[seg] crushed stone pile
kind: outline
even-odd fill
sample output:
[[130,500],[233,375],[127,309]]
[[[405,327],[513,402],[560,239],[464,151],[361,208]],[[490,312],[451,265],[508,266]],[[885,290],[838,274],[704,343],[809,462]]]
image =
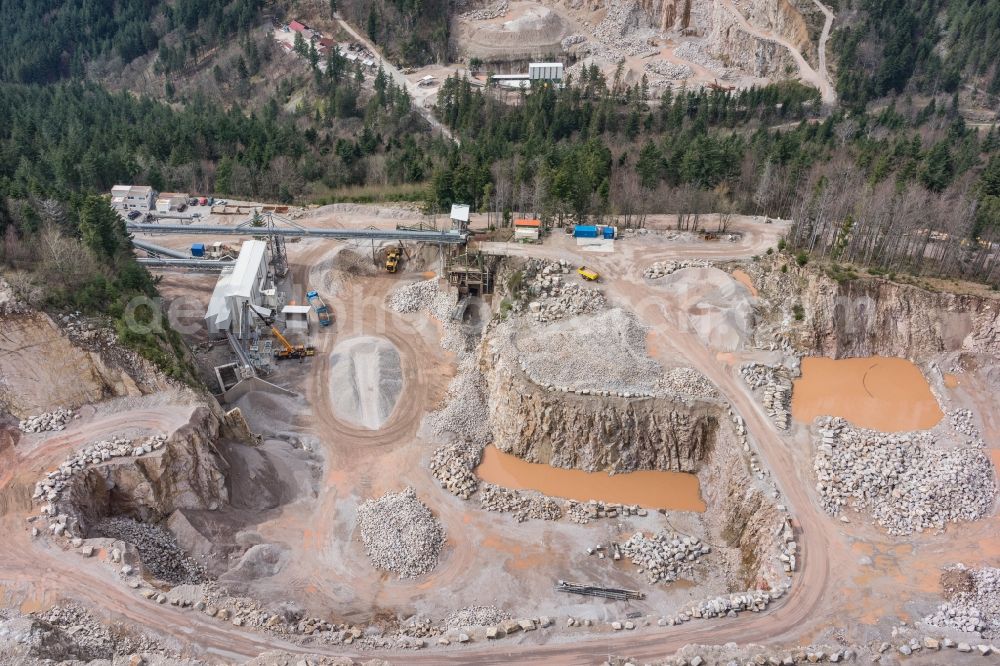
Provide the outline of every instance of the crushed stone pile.
[[594,38],[610,50],[612,56],[633,56],[641,54],[650,50],[646,37],[646,31],[642,28],[648,28],[648,20],[641,8],[635,0],[611,0],[607,6],[607,12],[604,19],[596,27],[593,33]]
[[596,500],[590,500],[586,502],[581,502],[574,500],[566,500],[566,514],[571,521],[580,524],[587,524],[591,520],[603,518],[615,518],[619,516],[637,516],[644,517],[648,515],[648,511],[638,505],[625,505],[618,503],[607,503]]
[[646,350],[646,329],[631,312],[615,308],[590,316],[586,320],[574,319],[512,335],[511,344],[515,349],[518,363],[530,380],[541,386],[555,390],[588,394],[604,394],[628,397],[653,395],[663,379],[663,371],[657,362],[648,357]]
[[489,20],[503,16],[508,12],[509,6],[508,0],[499,0],[499,1],[487,7],[466,12],[461,14],[461,18],[469,20],[484,21]]
[[50,431],[60,431],[64,429],[66,423],[75,417],[75,411],[61,408],[53,411],[34,416],[27,417],[19,422],[18,426],[21,431],[27,433],[34,433]]
[[705,268],[713,266],[711,262],[700,260],[684,260],[680,261],[675,261],[657,262],[648,267],[644,272],[644,277],[648,279],[658,279],[664,277],[684,268]]
[[587,36],[580,34],[575,34],[565,37],[561,42],[561,47],[564,49],[568,49],[575,45],[583,43],[587,41]]
[[966,446],[982,448],[986,445],[978,428],[973,421],[973,412],[969,409],[956,409],[948,412],[948,416],[949,422],[952,428],[956,433],[966,436]]
[[429,572],[436,566],[439,553],[445,541],[444,529],[429,508],[417,498],[414,490],[409,487],[398,493],[388,492],[380,498],[362,503],[358,508],[358,523],[367,554],[376,568],[397,573],[400,578],[413,578]]
[[444,333],[441,343],[442,348],[456,353],[461,357],[465,355],[473,348],[472,341],[477,331],[467,330],[460,319],[456,319],[458,305],[455,301],[455,297],[439,290],[437,278],[424,281],[406,284],[391,292],[387,300],[388,309],[404,314],[423,311],[437,319],[442,325]]
[[481,486],[480,501],[482,508],[489,511],[505,513],[511,513],[518,523],[530,519],[557,520],[563,516],[559,501],[549,497],[535,493],[525,493],[484,482]]
[[426,423],[434,438],[440,440],[455,440],[479,445],[480,450],[491,440],[492,436],[486,395],[487,391],[486,380],[479,371],[474,357],[468,356],[460,362],[456,376],[449,385],[445,402],[441,409],[431,413],[426,418]]
[[991,639],[1000,638],[1000,567],[968,568],[960,564],[945,570],[942,576],[942,585],[949,601],[923,620],[927,624],[938,627],[955,629],[960,631],[979,634],[982,638]]
[[478,627],[496,625],[512,618],[510,614],[494,606],[471,606],[450,613],[445,619],[445,623],[449,628]]
[[394,311],[401,313],[411,313],[430,308],[439,294],[439,290],[436,279],[429,280],[407,284],[396,289],[388,296],[388,307]]
[[703,543],[696,537],[663,532],[648,537],[640,531],[620,545],[621,552],[640,568],[640,573],[646,571],[650,584],[662,581],[676,581],[683,573],[690,573],[695,562],[703,556],[711,552],[711,548]]
[[160,526],[139,522],[130,518],[120,517],[112,517],[99,522],[93,529],[95,536],[122,540],[134,546],[139,552],[143,565],[147,569],[158,579],[171,584],[196,584],[206,580],[207,576],[203,568],[183,552],[172,533]]
[[994,471],[989,458],[978,448],[937,448],[931,433],[926,431],[888,434],[851,427],[844,419],[828,417],[818,421],[820,439],[814,461],[817,485],[824,509],[836,517],[847,506],[870,512],[872,518],[892,535],[906,535],[932,528],[941,529],[949,522],[978,520],[991,512],[996,494]]
[[703,43],[695,41],[685,41],[673,51],[675,56],[679,58],[707,68],[713,71],[719,73],[719,78],[725,80],[732,80],[738,74],[736,70],[728,67],[723,63],[705,51]]
[[468,499],[478,488],[478,478],[473,471],[481,459],[483,446],[468,442],[457,442],[442,446],[435,450],[429,462],[429,467],[441,486],[451,493],[463,499]]
[[752,389],[762,389],[762,402],[769,416],[778,428],[784,430],[788,428],[791,418],[790,408],[792,389],[791,375],[785,366],[774,366],[757,363],[746,363],[740,367],[741,376]]

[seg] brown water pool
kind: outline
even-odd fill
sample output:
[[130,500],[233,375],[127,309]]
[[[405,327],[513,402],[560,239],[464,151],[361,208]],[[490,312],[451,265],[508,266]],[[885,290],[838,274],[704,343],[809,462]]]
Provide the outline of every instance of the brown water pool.
[[837,360],[819,357],[802,358],[802,376],[794,382],[791,406],[793,419],[807,424],[817,416],[826,415],[843,417],[856,426],[887,432],[927,429],[937,424],[944,416],[927,382],[918,367],[906,359],[882,357],[854,358]]
[[611,475],[605,473],[556,468],[546,464],[531,463],[488,446],[484,451],[481,462],[474,472],[484,481],[512,489],[538,491],[549,496],[580,501],[597,500],[605,502],[638,505],[644,508],[702,512],[707,508],[701,497],[698,477],[690,473],[659,471],[640,471]]

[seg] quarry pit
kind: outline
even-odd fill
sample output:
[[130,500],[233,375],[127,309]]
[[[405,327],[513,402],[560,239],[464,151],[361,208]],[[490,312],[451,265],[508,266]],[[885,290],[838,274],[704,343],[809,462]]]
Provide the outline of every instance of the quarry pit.
[[[222,397],[175,384],[114,354],[89,351],[73,340],[73,324],[44,314],[3,316],[19,324],[2,349],[9,354],[40,333],[51,351],[35,369],[6,363],[0,402],[16,418],[0,437],[0,519],[11,538],[0,549],[2,597],[22,610],[78,605],[114,613],[170,649],[189,641],[194,655],[224,649],[234,662],[266,649],[294,655],[370,655],[402,663],[481,660],[502,649],[525,661],[559,660],[609,649],[652,661],[691,643],[725,644],[780,634],[782,647],[833,645],[838,653],[875,654],[899,621],[938,641],[946,630],[937,578],[960,563],[972,568],[966,592],[948,602],[982,610],[982,626],[960,638],[987,642],[992,627],[989,562],[997,559],[995,381],[1000,309],[994,296],[936,293],[875,278],[847,286],[762,250],[775,245],[785,227],[739,217],[740,241],[724,245],[657,233],[625,234],[610,253],[591,253],[561,234],[505,252],[496,262],[496,292],[463,309],[429,250],[395,275],[371,269],[365,247],[308,238],[288,250],[293,290],[317,289],[337,313],[332,327],[309,330],[314,357],[276,365],[263,386]],[[82,380],[53,392],[22,392],[64,357]],[[208,299],[203,278],[173,273],[163,284],[164,297]],[[895,467],[900,483],[874,486],[857,460]],[[878,321],[895,321],[898,334],[876,341],[863,332]],[[319,209],[309,224],[338,226],[350,221]],[[574,269],[584,263],[602,275],[597,284],[583,284]],[[559,581],[585,586],[604,596],[566,594]],[[217,361],[218,348],[194,353],[205,368]],[[905,512],[886,509],[892,492],[903,493]],[[901,312],[903,291],[923,307]],[[209,338],[198,330],[188,342],[201,349]],[[31,420],[59,408],[72,415]],[[605,596],[609,590],[628,591],[628,600]]]

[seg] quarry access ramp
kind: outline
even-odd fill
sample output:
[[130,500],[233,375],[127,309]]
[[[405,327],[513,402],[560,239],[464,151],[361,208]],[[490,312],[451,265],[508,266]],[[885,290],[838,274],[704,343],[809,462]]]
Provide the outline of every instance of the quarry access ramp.
[[151,233],[197,235],[267,236],[300,237],[308,236],[344,240],[409,241],[437,244],[458,245],[465,244],[468,237],[466,233],[457,231],[436,231],[393,229],[337,229],[265,227],[177,224],[128,223],[126,227],[130,233]]

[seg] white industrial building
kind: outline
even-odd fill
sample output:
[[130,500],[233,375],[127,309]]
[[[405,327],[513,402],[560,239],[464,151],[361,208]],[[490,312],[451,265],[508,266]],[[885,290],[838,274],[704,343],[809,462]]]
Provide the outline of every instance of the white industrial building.
[[233,267],[223,272],[218,281],[211,297],[205,317],[207,327],[210,335],[231,332],[239,338],[248,338],[251,330],[244,330],[244,325],[254,330],[259,324],[259,318],[250,311],[244,317],[244,303],[262,315],[270,314],[271,309],[264,305],[274,292],[268,285],[268,250],[266,241],[256,240],[248,240],[243,243],[238,257]]
[[491,76],[491,82],[497,86],[511,88],[529,88],[535,82],[542,82],[561,87],[564,76],[564,65],[560,63],[529,63],[528,73],[502,74],[495,74]]
[[134,209],[145,210],[149,210],[153,207],[154,195],[152,188],[148,186],[116,185],[111,189],[111,200],[112,204],[116,209],[125,211]]
[[450,217],[453,229],[463,230],[468,227],[470,216],[470,206],[465,204],[452,204],[451,208]]

